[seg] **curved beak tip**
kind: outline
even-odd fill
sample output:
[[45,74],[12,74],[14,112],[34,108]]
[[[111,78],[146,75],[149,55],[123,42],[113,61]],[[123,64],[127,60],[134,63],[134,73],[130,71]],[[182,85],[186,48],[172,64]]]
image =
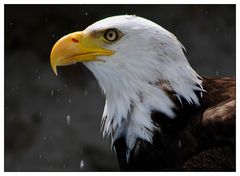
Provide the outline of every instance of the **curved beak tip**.
[[54,72],[56,76],[58,76],[57,69],[56,65],[53,69]]
[[51,57],[51,67],[56,76],[58,76],[57,70],[57,66],[56,65],[53,61]]

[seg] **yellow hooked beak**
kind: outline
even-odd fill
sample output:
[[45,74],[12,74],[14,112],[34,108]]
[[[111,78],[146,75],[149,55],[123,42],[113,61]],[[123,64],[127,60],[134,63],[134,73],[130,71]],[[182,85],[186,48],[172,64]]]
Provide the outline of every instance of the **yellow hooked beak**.
[[100,61],[95,57],[100,55],[105,56],[113,55],[114,51],[108,50],[101,47],[102,41],[101,43],[101,38],[95,38],[96,36],[90,34],[84,31],[79,31],[81,32],[75,32],[67,35],[58,40],[53,47],[51,53],[50,60],[52,68],[55,74],[57,75],[57,66],[63,66],[70,65],[74,64],[78,62],[96,61]]

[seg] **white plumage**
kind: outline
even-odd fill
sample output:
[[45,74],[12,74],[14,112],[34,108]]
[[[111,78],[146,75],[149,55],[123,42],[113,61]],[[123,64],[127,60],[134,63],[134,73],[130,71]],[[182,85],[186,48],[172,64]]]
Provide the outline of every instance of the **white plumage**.
[[111,135],[113,141],[120,137],[125,137],[128,150],[131,151],[134,146],[136,139],[139,138],[152,142],[153,131],[157,129],[151,119],[151,113],[153,110],[161,112],[171,118],[175,116],[173,109],[175,105],[161,87],[158,82],[165,82],[172,90],[176,92],[176,97],[180,100],[181,96],[190,104],[199,104],[199,100],[194,92],[196,90],[202,90],[202,82],[200,77],[191,67],[184,54],[182,45],[175,36],[160,26],[150,21],[140,17],[134,16],[125,15],[107,18],[97,22],[88,27],[85,31],[90,32],[103,30],[109,28],[113,28],[119,30],[124,35],[117,41],[110,44],[106,43],[103,47],[116,52],[111,56],[96,56],[106,62],[86,62],[84,63],[92,72],[98,81],[106,97],[106,102],[102,119],[102,125],[103,135]]

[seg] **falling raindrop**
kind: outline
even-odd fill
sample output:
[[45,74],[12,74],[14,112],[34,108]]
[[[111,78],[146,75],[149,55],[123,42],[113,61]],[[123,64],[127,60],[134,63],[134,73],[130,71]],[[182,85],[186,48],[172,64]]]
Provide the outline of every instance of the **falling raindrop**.
[[87,14],[89,13],[85,12],[85,16],[89,15]]
[[70,115],[67,115],[66,118],[67,125],[71,126],[69,125],[71,125],[71,119]]
[[84,96],[87,96],[88,95],[88,91],[86,89],[84,92]]
[[46,141],[47,137],[45,136],[44,135],[43,140]]
[[58,97],[56,100],[56,101],[58,104],[60,100],[59,99]]
[[181,148],[182,142],[181,144],[181,140],[178,141],[179,148]]
[[40,161],[42,159],[42,155],[40,153],[39,157]]
[[80,169],[83,169],[84,167],[84,161],[82,159],[80,162]]
[[72,102],[71,98],[67,101],[70,103]]
[[54,90],[51,90],[51,96],[55,95],[54,94]]
[[38,77],[39,81],[41,78],[39,75]]
[[52,34],[52,38],[55,38],[55,34]]
[[219,74],[217,70],[216,72],[216,76],[219,76]]
[[204,13],[207,14],[208,14],[208,10],[205,10]]

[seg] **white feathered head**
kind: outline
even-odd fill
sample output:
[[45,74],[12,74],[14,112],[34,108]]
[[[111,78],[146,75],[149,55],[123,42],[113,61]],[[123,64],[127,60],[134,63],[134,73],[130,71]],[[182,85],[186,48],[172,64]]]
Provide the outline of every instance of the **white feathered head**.
[[57,75],[57,66],[61,66],[73,64],[79,62],[83,62],[86,67],[92,72],[98,81],[106,96],[106,102],[103,115],[103,134],[111,134],[114,140],[121,136],[125,137],[128,148],[132,149],[137,138],[152,142],[152,132],[157,129],[151,120],[151,111],[158,111],[171,118],[175,116],[173,109],[175,105],[166,93],[166,89],[174,92],[177,99],[183,98],[190,104],[199,104],[199,100],[194,91],[201,90],[201,79],[191,67],[188,62],[183,52],[183,47],[175,36],[157,24],[146,19],[135,16],[124,15],[106,18],[91,25],[83,31],[71,33],[60,39],[54,46],[51,53],[51,64],[54,71]]

